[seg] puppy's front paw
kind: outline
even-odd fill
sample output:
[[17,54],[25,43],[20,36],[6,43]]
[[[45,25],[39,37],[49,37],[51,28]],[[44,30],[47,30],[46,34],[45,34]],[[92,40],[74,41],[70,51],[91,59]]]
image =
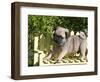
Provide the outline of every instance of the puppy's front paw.
[[45,60],[43,60],[44,65],[45,64],[49,64],[49,61]]
[[43,58],[43,63],[48,64],[49,63],[49,59],[46,57]]

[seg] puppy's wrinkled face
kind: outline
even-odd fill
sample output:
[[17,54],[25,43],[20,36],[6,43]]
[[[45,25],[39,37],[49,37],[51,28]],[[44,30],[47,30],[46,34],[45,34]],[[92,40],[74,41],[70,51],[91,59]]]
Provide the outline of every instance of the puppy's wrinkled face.
[[56,32],[55,30],[53,38],[56,43],[60,45],[63,45],[66,41],[66,35],[67,33],[65,28],[61,27],[57,27]]

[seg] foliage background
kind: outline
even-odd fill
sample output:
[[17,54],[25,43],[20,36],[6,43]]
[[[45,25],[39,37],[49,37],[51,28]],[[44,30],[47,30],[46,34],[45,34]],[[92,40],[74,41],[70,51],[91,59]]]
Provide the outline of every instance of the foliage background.
[[48,52],[50,49],[50,45],[52,45],[53,30],[58,26],[63,26],[61,27],[67,28],[71,31],[73,30],[75,33],[79,31],[84,31],[86,33],[88,25],[88,18],[84,17],[70,17],[54,16],[44,16],[40,15],[42,16],[34,15],[29,15],[28,18],[28,66],[33,66],[33,56],[35,52],[34,51],[34,38],[35,36],[39,36],[39,38],[42,34],[43,36],[41,40],[39,40],[40,45],[39,43],[39,50],[41,50],[45,52]]

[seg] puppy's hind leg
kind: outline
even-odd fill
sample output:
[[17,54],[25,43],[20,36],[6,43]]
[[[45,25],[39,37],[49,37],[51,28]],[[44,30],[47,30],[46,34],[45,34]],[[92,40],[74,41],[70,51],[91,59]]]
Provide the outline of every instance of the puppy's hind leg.
[[87,57],[86,54],[87,46],[85,41],[84,40],[81,44],[80,48],[81,60],[81,61],[85,62],[87,58],[85,57]]

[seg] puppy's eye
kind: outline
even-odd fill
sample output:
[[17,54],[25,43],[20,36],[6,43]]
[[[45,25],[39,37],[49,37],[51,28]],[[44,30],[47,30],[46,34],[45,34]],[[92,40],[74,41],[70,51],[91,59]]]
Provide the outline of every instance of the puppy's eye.
[[63,39],[63,37],[61,36],[57,36],[61,39]]

